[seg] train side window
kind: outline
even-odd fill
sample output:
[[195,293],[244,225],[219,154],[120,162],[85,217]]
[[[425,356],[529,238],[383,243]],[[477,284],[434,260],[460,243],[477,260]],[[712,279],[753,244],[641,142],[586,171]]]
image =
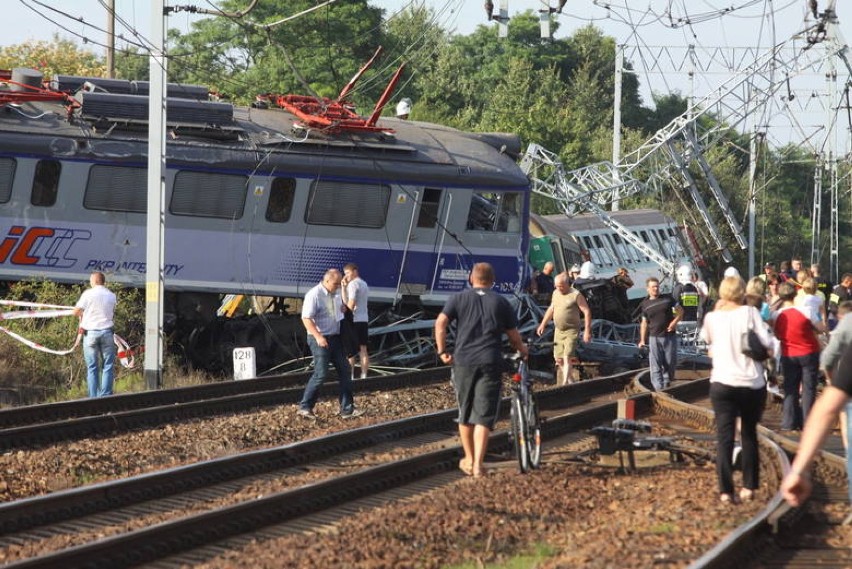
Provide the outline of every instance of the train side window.
[[601,236],[605,246],[613,259],[613,263],[623,264],[624,261],[621,255],[621,251],[615,246],[612,240],[611,235],[605,234]]
[[433,188],[425,188],[418,216],[417,228],[434,228],[438,220],[439,206],[441,198],[442,190]]
[[520,193],[514,192],[493,193],[489,192],[474,192],[471,201],[466,228],[470,230],[514,233],[518,233],[521,229],[520,206]]
[[329,225],[370,228],[382,228],[385,224],[390,196],[390,187],[386,185],[362,184],[347,182],[335,182],[320,180],[313,183],[305,216],[306,223],[314,225]]
[[289,221],[292,211],[295,196],[296,180],[291,178],[275,178],[272,184],[265,216],[267,221],[281,223]]
[[84,197],[84,205],[86,209],[124,212],[145,213],[147,209],[147,170],[143,168],[136,168],[105,165],[93,165],[89,171],[89,175]]
[[620,257],[624,262],[629,263],[633,263],[634,260],[631,252],[632,246],[627,243],[617,234],[613,234],[612,237],[614,241],[617,252]]
[[599,235],[594,235],[593,238],[596,247],[599,253],[599,256],[603,264],[608,265],[612,265],[613,263],[609,250],[605,247]]
[[0,159],[0,203],[6,203],[10,201],[14,177],[16,169],[16,160],[9,158]]
[[61,162],[53,160],[40,160],[36,165],[31,196],[31,205],[47,207],[52,206],[56,203],[61,167]]
[[243,216],[247,187],[247,177],[243,176],[189,171],[179,171],[175,176],[170,207],[170,212],[175,215],[195,216],[228,219],[239,219]]

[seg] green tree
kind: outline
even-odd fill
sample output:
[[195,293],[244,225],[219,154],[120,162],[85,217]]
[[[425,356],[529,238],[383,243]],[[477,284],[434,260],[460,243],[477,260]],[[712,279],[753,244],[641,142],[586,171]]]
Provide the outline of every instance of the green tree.
[[28,41],[20,44],[0,47],[0,68],[7,69],[18,67],[32,68],[41,71],[47,79],[56,74],[105,77],[106,70],[103,58],[87,50],[82,48],[73,41],[55,34],[51,40]]
[[[205,84],[232,95],[240,102],[252,101],[257,93],[298,93],[307,94],[311,91],[323,96],[334,97],[382,43],[381,9],[369,6],[365,0],[335,3],[280,25],[274,23],[314,5],[310,0],[272,0],[260,3],[243,18],[212,17],[193,22],[191,33],[180,35],[170,33],[170,77],[174,80]],[[236,11],[245,7],[245,0],[226,0],[220,4],[224,11]],[[381,87],[357,93],[356,102],[368,101]]]
[[133,46],[117,51],[115,57],[115,77],[129,80],[146,81],[149,79],[150,62],[149,54]]

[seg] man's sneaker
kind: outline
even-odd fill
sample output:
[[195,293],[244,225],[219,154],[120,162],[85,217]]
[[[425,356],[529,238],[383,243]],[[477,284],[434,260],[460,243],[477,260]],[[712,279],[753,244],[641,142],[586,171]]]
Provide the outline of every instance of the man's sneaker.
[[312,410],[308,409],[302,409],[300,408],[297,413],[299,416],[304,418],[311,419],[316,419],[317,417],[313,412]]
[[354,410],[348,413],[341,413],[341,418],[348,419],[350,419],[362,416],[365,412],[363,410],[359,409],[354,409]]

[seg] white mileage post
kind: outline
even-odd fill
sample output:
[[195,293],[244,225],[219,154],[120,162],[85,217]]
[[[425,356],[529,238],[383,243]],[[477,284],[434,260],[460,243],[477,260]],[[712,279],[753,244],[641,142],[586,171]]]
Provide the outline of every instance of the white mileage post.
[[244,347],[233,349],[233,358],[234,380],[240,380],[251,379],[256,377],[256,366],[255,349],[252,347]]

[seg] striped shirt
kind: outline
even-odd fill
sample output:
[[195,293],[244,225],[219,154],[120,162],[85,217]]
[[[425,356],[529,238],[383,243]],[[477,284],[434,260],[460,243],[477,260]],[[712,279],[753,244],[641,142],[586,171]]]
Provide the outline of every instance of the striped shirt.
[[341,300],[337,292],[331,293],[320,283],[308,291],[304,299],[301,316],[303,318],[311,319],[322,336],[336,335],[340,333],[340,320],[342,319]]

